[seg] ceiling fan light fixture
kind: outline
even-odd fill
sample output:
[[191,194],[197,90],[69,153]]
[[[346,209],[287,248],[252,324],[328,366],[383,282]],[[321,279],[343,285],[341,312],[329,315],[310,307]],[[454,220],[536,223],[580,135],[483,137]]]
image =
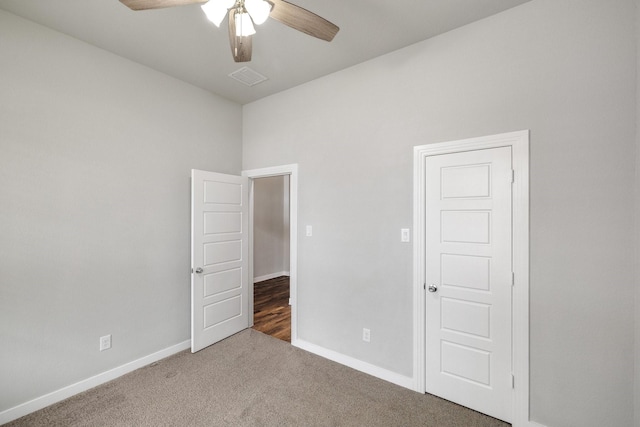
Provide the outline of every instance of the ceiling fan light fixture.
[[252,45],[252,37],[256,32],[254,26],[264,23],[269,17],[292,28],[322,40],[331,41],[339,30],[338,26],[311,12],[286,0],[119,0],[126,6],[133,10],[157,9],[194,4],[201,4],[201,8],[209,20],[219,28],[224,18],[228,15],[228,24],[229,40],[234,62],[247,62],[251,61]]
[[219,28],[229,9],[234,6],[236,0],[211,0],[201,6],[201,7],[208,19],[212,22]]
[[235,19],[236,37],[244,37],[252,35],[256,33],[255,29],[253,25],[252,20],[249,14],[245,12],[241,13],[236,13],[234,17]]
[[264,0],[244,0],[244,4],[253,21],[257,26],[265,22],[268,18],[271,11],[271,4]]

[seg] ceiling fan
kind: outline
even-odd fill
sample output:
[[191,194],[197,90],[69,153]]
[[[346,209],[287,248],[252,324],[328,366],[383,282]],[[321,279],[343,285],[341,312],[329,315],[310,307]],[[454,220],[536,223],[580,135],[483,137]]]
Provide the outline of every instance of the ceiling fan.
[[208,19],[219,27],[224,18],[228,13],[229,38],[233,57],[236,62],[247,62],[251,60],[252,48],[252,37],[255,32],[254,24],[258,25],[266,21],[270,17],[290,27],[322,40],[331,41],[339,30],[339,27],[325,19],[303,8],[283,0],[142,0],[119,0],[132,10],[141,10],[154,9],[193,4],[200,4]]

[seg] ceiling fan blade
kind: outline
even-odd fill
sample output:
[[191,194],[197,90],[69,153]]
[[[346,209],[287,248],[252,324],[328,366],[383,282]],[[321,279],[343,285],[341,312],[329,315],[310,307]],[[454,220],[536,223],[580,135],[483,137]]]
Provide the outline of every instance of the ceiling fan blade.
[[236,33],[235,19],[236,9],[231,9],[228,14],[229,19],[228,23],[229,33],[229,38],[232,54],[235,62],[247,62],[251,61],[252,51],[252,36],[237,36]]
[[270,17],[290,27],[322,40],[331,41],[339,30],[339,27],[325,19],[303,8],[283,0],[268,0],[275,5],[270,13]]
[[128,7],[133,10],[142,10],[163,8],[193,4],[202,4],[207,2],[207,0],[121,0],[119,1]]

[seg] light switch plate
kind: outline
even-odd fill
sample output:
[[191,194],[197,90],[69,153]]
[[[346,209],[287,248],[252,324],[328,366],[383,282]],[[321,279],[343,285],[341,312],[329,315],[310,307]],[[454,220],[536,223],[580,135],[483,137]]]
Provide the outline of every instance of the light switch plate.
[[402,229],[401,230],[401,242],[410,242],[410,229],[404,228]]

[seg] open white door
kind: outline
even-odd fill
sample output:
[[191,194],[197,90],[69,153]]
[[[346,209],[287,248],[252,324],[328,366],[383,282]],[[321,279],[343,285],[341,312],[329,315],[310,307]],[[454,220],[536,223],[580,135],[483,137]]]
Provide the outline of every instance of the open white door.
[[191,351],[195,352],[249,327],[248,268],[248,252],[249,248],[248,233],[248,178],[196,170],[192,170],[192,229],[191,233],[192,251],[191,255],[192,277],[191,295],[192,307],[192,328]]

